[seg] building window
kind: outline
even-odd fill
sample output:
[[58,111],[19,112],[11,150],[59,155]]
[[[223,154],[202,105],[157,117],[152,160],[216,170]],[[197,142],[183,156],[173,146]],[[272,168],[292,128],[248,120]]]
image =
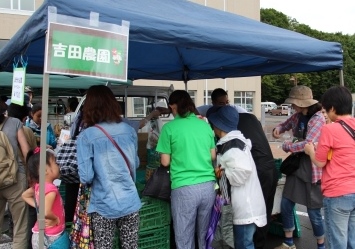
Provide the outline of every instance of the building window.
[[35,9],[35,0],[1,0],[0,3],[0,9],[21,10],[19,11],[34,11]]
[[147,98],[135,97],[133,97],[133,117],[144,117],[146,116]]
[[[207,105],[212,105],[211,95],[213,91],[212,90],[208,90],[207,93]],[[206,90],[204,90],[204,103],[206,103]]]
[[253,112],[253,104],[254,92],[250,91],[235,91],[234,94],[234,104],[241,106],[249,112]]
[[196,91],[191,91],[193,90],[187,92],[189,93],[189,94],[194,103],[196,104],[196,98],[195,100],[196,96]]

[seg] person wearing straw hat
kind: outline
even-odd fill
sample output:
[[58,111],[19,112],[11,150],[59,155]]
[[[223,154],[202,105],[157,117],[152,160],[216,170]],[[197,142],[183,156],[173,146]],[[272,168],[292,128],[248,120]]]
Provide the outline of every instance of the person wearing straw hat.
[[258,177],[255,163],[250,151],[252,146],[250,139],[246,139],[242,133],[237,128],[239,120],[239,113],[234,107],[226,105],[221,107],[215,112],[208,116],[208,120],[212,125],[216,136],[220,138],[217,144],[217,165],[216,172],[219,176],[219,171],[223,170],[230,184],[231,196],[231,202],[233,210],[233,222],[234,244],[234,249],[254,249],[253,237],[257,227],[264,227],[267,223],[266,208],[260,183]]
[[[322,203],[323,198],[320,187],[320,181],[322,174],[321,170],[311,163],[309,156],[304,154],[301,159],[299,169],[286,177],[286,181],[281,202],[281,213],[285,238],[284,242],[274,249],[295,249],[296,247],[293,241],[293,230],[295,229],[294,218],[294,208],[296,203],[306,206],[309,218],[312,225],[314,235],[317,241],[317,249],[324,249],[324,226],[321,213]],[[291,104],[296,112],[285,121],[278,125],[273,131],[273,137],[278,139],[282,133],[291,130],[293,134],[293,141],[284,141],[282,148],[285,152],[295,153],[298,152],[304,152],[305,145],[309,142],[313,143],[318,141],[321,129],[325,122],[324,118],[321,112],[321,105],[313,97],[312,91],[308,86],[298,85],[291,89],[288,97],[284,103]]]

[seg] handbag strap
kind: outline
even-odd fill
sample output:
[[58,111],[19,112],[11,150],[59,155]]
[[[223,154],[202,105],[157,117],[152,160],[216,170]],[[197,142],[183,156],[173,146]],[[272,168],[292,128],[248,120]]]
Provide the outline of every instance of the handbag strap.
[[355,141],[355,130],[352,128],[346,123],[342,120],[340,120],[338,121],[347,132]]
[[100,129],[109,139],[121,154],[125,161],[128,169],[133,180],[133,176],[129,166],[129,162],[126,156],[122,150],[118,145],[116,142],[116,141],[113,140],[112,136],[109,135],[104,128],[99,125],[95,124],[94,126]]

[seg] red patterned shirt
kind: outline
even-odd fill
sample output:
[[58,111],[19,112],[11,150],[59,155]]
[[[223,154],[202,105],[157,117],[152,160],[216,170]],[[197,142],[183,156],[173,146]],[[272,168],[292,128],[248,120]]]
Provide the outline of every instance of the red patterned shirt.
[[[304,151],[304,146],[309,142],[318,142],[322,126],[325,124],[325,120],[320,110],[313,115],[310,119],[307,125],[307,133],[305,138],[303,141],[295,142],[287,142],[283,143],[282,148],[285,152],[300,152]],[[289,118],[284,122],[280,124],[275,128],[281,133],[286,131],[291,130],[295,137],[297,137],[298,131],[298,126],[299,120],[302,114],[300,113],[295,113]],[[312,163],[312,183],[315,183],[321,179],[322,175],[322,169],[317,167]]]

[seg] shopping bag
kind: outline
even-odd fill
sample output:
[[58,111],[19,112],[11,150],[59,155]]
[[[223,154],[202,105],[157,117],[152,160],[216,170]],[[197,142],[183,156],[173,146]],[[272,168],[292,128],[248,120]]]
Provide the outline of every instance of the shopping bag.
[[72,140],[70,139],[63,143],[61,147],[58,151],[56,156],[56,160],[58,165],[60,169],[60,179],[65,183],[79,183],[78,168],[77,161],[76,140]]
[[88,215],[87,210],[89,204],[90,192],[90,187],[86,186],[87,185],[80,184],[76,208],[73,221],[73,227],[70,236],[71,243],[70,248],[73,249],[94,249],[94,242],[90,216]]
[[206,235],[206,249],[212,249],[210,248],[219,249],[225,249],[234,248],[233,223],[233,211],[229,195],[230,191],[229,190],[230,185],[224,171],[221,171],[221,177],[219,183],[220,189],[220,193],[216,196],[216,200],[215,205],[212,211],[208,231]]
[[159,166],[154,172],[147,182],[142,192],[142,195],[152,197],[166,201],[170,201],[171,191],[170,171],[170,167]]
[[301,152],[297,153],[293,153],[288,156],[281,164],[280,168],[280,172],[288,176],[295,172],[298,168],[299,170],[301,157],[302,157],[306,154],[304,152]]

